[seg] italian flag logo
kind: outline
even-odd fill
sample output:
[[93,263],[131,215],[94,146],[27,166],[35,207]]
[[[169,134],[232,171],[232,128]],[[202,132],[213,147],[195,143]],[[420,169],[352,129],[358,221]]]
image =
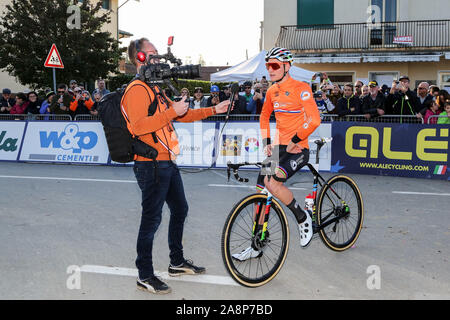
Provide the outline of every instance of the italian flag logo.
[[445,165],[436,165],[434,172],[434,174],[441,175],[445,174],[447,170],[447,166]]

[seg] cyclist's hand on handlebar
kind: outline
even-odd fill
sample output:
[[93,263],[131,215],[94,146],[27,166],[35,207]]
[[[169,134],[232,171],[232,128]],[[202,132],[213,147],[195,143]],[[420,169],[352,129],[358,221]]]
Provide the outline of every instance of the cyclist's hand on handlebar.
[[286,149],[286,152],[293,154],[297,154],[302,152],[303,148],[299,145],[294,143],[291,141],[288,145]]
[[271,145],[267,145],[264,149],[264,154],[269,157],[273,155],[272,154],[273,146]]

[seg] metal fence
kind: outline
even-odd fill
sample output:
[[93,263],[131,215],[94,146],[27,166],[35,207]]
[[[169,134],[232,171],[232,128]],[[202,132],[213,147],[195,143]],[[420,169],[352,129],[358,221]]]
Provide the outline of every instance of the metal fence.
[[[414,116],[386,115],[368,119],[363,115],[340,116],[332,114],[323,114],[321,117],[323,122],[344,121],[386,123],[405,123],[422,124],[424,119]],[[0,121],[21,120],[35,121],[44,120],[71,121],[100,121],[99,116],[87,114],[76,115],[73,120],[70,115],[60,114],[31,115],[22,115],[0,114]],[[234,115],[229,115],[229,122],[248,121],[259,122],[260,118],[260,115]],[[211,121],[219,121],[224,122],[226,119],[226,115],[215,115],[202,120],[206,122]],[[270,118],[270,121],[275,121],[275,117],[273,113]],[[440,116],[432,116],[431,118]]]
[[[436,122],[440,119],[438,118],[446,118],[449,116],[432,115],[434,116],[430,116],[428,119],[427,124],[431,124],[432,122],[434,123],[438,123]],[[436,121],[432,121],[432,119],[436,119]]]
[[[319,25],[310,25],[302,26],[298,25],[282,26],[275,45],[295,50],[342,50],[351,51],[380,49],[399,50],[406,50],[406,48],[427,48],[448,49],[450,46],[450,20],[422,20],[420,21],[405,21],[373,23],[354,23]],[[403,44],[395,43],[394,36],[405,36],[410,37],[411,41],[407,44]]]

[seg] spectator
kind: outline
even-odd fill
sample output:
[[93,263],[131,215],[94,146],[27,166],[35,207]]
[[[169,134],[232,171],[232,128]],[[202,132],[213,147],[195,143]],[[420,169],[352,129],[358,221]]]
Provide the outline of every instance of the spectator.
[[74,90],[78,85],[76,80],[71,80],[69,84],[69,89],[72,90],[73,93]]
[[381,91],[384,95],[386,98],[389,94],[390,88],[385,84],[381,87]]
[[362,92],[362,86],[364,85],[362,81],[358,80],[357,80],[354,85],[354,96],[358,97],[361,96]]
[[29,103],[25,94],[21,92],[16,95],[16,101],[15,105],[11,108],[10,113],[11,114],[26,114]]
[[82,91],[80,87],[76,87],[74,90],[75,95],[72,100],[70,104],[70,111],[71,111],[73,115],[84,114],[90,114],[90,111],[93,105],[94,105],[94,101],[92,100],[88,91]]
[[319,111],[320,115],[326,114],[329,113],[335,109],[335,107],[327,96],[325,92],[321,91],[317,91],[314,95],[315,101]]
[[[98,86],[99,87],[92,92],[92,96],[96,95],[94,94],[96,93],[100,93],[101,97],[111,92],[107,89],[106,88],[105,81],[103,79],[99,79],[97,82]],[[84,92],[84,88],[80,88],[83,90]]]
[[27,110],[28,113],[35,114],[40,114],[40,108],[42,103],[38,98],[38,96],[36,92],[32,91],[27,94],[27,99],[29,103]]
[[65,84],[59,84],[57,90],[57,95],[53,98],[51,103],[50,106],[50,113],[53,114],[70,114],[70,105],[73,100],[73,94],[70,92]]
[[45,99],[41,105],[39,114],[50,114],[50,106],[52,101],[55,96],[55,94],[53,91],[49,91],[46,95],[46,101]]
[[230,86],[227,85],[223,87],[221,92],[219,94],[219,98],[221,102],[226,100],[230,99],[231,93]]
[[184,98],[182,97],[186,96],[186,102],[189,102],[190,100],[191,99],[189,90],[186,88],[182,88],[180,94],[181,94],[181,98]]
[[441,113],[440,114],[437,123],[440,124],[450,124],[450,100],[447,100],[445,103],[445,108],[443,112]]
[[250,81],[246,81],[244,84],[244,92],[243,96],[245,99],[247,104],[251,101],[253,97],[252,90],[252,83]]
[[98,106],[100,101],[102,97],[103,96],[99,93],[101,92],[97,92],[93,95],[94,99],[94,103],[89,111],[91,115],[96,116],[98,115]]
[[[339,99],[343,97],[342,91],[338,84],[334,84],[330,94],[328,97],[333,105],[336,106]],[[329,112],[330,113],[335,114],[337,113],[337,109],[336,107],[333,111]]]
[[207,103],[207,107],[209,107],[217,105],[220,103],[219,92],[220,91],[218,86],[216,85],[212,85],[210,90],[211,96],[208,98]]
[[[339,116],[354,115],[360,114],[361,104],[361,103],[360,99],[356,96],[355,97],[353,86],[351,83],[348,83],[344,85],[344,93],[343,97],[338,100],[337,109],[337,113]],[[355,91],[356,93],[356,88]]]
[[362,114],[368,119],[374,118],[385,114],[385,105],[386,99],[383,93],[379,89],[377,81],[370,81],[369,84],[369,88],[370,94],[363,98],[362,103]]
[[438,97],[439,96],[439,92],[440,90],[438,86],[432,85],[431,85],[429,90],[431,91],[428,93],[434,97]]
[[246,114],[250,113],[247,111],[247,104],[246,100],[244,96],[239,94],[235,94],[234,97],[233,105],[233,109],[231,112],[231,114]]
[[192,99],[190,101],[190,105],[189,107],[193,109],[204,108],[208,107],[207,106],[207,99],[204,97],[203,90],[201,87],[196,87],[194,90],[194,95]]
[[440,108],[439,107],[439,112],[443,112],[445,107],[445,102],[450,99],[450,94],[445,90],[439,90],[437,100],[438,103]]
[[418,104],[420,112],[424,117],[426,115],[425,114],[429,108],[429,103],[433,100],[433,96],[429,93],[429,84],[426,82],[422,82],[418,85],[417,92]]
[[416,115],[418,119],[423,117],[422,116],[419,109],[417,96],[414,92],[410,90],[410,82],[409,77],[405,76],[401,76],[399,81],[394,81],[389,95],[386,102],[387,108],[389,108],[389,113],[397,115]]
[[256,83],[253,88],[254,90],[254,94],[251,100],[247,105],[246,108],[247,112],[253,114],[260,114],[265,100],[265,94],[263,91],[263,85],[260,83]]
[[0,100],[0,114],[8,114],[11,112],[10,111],[15,104],[16,103],[15,99],[11,98],[11,90],[7,88],[4,88],[2,92],[2,96]]
[[363,85],[361,89],[362,92],[360,97],[361,101],[362,102],[366,96],[367,97],[370,93],[370,90],[368,85]]
[[424,118],[424,123],[427,124],[437,124],[438,120],[438,118],[436,117],[434,117],[430,119],[431,116],[437,116],[439,115],[439,106],[434,97],[431,101],[429,100],[425,102],[425,105],[427,109]]

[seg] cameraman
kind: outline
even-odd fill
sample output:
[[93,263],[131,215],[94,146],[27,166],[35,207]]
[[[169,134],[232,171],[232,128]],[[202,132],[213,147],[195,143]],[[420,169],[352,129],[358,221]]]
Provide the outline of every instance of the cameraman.
[[[192,261],[184,259],[182,240],[185,219],[189,210],[179,169],[174,161],[179,149],[177,137],[171,121],[190,122],[203,119],[215,114],[227,112],[229,101],[225,101],[211,108],[190,109],[185,96],[178,102],[171,101],[162,93],[162,89],[156,85],[150,87],[147,83],[136,79],[127,86],[121,101],[122,114],[129,120],[128,128],[132,134],[139,136],[141,140],[158,151],[157,166],[151,159],[139,156],[135,159],[133,170],[142,193],[142,214],[137,243],[137,254],[136,265],[138,269],[137,285],[139,289],[155,293],[167,293],[171,291],[168,285],[154,275],[152,256],[153,240],[161,221],[163,204],[167,203],[170,210],[170,216],[168,241],[170,252],[170,263],[168,269],[168,275],[173,276],[204,273],[206,268],[195,266]],[[144,65],[136,58],[145,55],[145,60],[152,64],[159,64],[159,60],[148,56],[159,54],[154,45],[145,38],[131,42],[128,48],[129,59],[136,66],[138,74]],[[153,102],[156,106],[154,114],[149,116],[149,107]]]

